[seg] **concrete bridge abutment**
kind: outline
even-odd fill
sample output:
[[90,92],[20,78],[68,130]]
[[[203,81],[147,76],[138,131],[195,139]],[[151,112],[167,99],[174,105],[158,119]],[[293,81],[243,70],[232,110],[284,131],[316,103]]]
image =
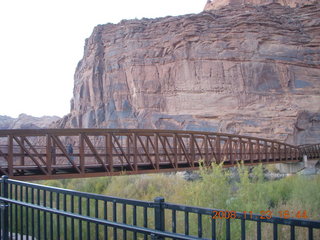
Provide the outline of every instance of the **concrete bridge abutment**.
[[282,163],[276,164],[276,167],[279,172],[285,174],[293,174],[301,172],[303,174],[317,174],[317,172],[320,172],[320,159],[317,159],[309,160],[306,154],[303,156],[303,160],[302,162],[288,163]]

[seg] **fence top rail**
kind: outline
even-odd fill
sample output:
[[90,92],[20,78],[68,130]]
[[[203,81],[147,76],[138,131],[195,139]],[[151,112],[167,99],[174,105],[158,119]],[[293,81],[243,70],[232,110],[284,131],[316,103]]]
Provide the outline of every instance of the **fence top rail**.
[[155,234],[159,236],[167,237],[175,239],[191,240],[200,239],[205,240],[207,239],[184,235],[178,233],[174,233],[148,228],[136,226],[123,223],[110,221],[105,219],[96,218],[92,217],[64,211],[53,208],[41,206],[34,204],[6,198],[0,196],[0,201],[2,201],[30,208],[42,211],[72,218],[103,225],[120,228],[125,230],[138,232],[148,234]]
[[17,136],[43,136],[50,135],[72,136],[76,136],[82,133],[94,136],[101,136],[105,135],[109,133],[126,135],[127,134],[171,134],[169,135],[176,134],[183,134],[215,136],[229,137],[236,138],[245,138],[253,140],[264,141],[272,143],[289,146],[290,147],[297,148],[297,146],[275,140],[268,139],[249,136],[232,134],[224,133],[213,132],[203,131],[196,131],[174,130],[148,129],[115,129],[81,128],[76,128],[72,129],[20,129],[4,130],[0,130],[0,137],[6,137],[10,135]]
[[[108,196],[91,193],[82,192],[73,190],[66,189],[55,187],[42,185],[33,183],[25,182],[17,180],[8,179],[6,183],[36,189],[37,189],[50,192],[54,192],[56,193],[70,195],[84,198],[88,198],[98,200],[109,202],[114,202],[116,203],[132,205],[144,207],[154,207],[155,203],[153,202],[144,201],[138,200],[121,198],[117,197]],[[3,181],[2,179],[1,182]]]
[[[269,223],[275,223],[285,225],[293,225],[302,227],[306,227],[319,228],[320,230],[320,221],[307,219],[307,220],[302,219],[290,218],[287,219],[273,216],[269,219],[262,215],[256,214],[252,214],[240,212],[234,211],[235,212],[236,212],[236,219],[244,219],[250,221],[257,221]],[[193,213],[209,215],[213,216],[213,212],[230,212],[230,211],[223,209],[215,209],[199,207],[183,205],[164,202],[164,208],[179,211],[183,211]]]

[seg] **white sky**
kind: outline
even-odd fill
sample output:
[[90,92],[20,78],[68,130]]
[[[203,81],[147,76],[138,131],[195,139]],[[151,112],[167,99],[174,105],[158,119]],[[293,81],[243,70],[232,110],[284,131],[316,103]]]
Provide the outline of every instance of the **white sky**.
[[111,22],[116,24],[123,19],[141,18],[145,17],[151,18],[201,12],[207,0],[101,0],[0,0],[0,115],[5,115],[17,117],[20,113],[24,113],[35,116],[52,115],[63,116],[69,112],[73,89],[73,75],[78,61],[82,58],[85,38],[89,37],[95,25]]

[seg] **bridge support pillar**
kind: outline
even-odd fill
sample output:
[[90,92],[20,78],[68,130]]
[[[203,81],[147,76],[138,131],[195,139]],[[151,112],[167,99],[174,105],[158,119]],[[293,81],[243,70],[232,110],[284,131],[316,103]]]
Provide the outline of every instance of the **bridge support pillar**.
[[303,155],[303,159],[304,167],[307,168],[308,168],[308,159],[307,155]]
[[296,162],[298,163],[281,163],[275,164],[276,167],[280,173],[287,174],[293,174],[298,172],[304,169],[305,167],[304,163],[300,162]]

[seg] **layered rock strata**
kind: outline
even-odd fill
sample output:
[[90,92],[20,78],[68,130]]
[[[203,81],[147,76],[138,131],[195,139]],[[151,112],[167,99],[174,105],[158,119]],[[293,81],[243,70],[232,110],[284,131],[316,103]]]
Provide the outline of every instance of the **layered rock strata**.
[[235,7],[238,5],[242,5],[247,4],[259,6],[275,3],[281,4],[282,6],[295,7],[302,6],[315,3],[318,0],[208,0],[206,5],[205,6],[204,10],[208,11],[210,10],[214,10],[222,8],[222,7],[230,5]]
[[290,8],[276,3],[263,6],[241,5],[236,7],[226,6],[216,11],[206,11],[199,14],[154,19],[128,20],[115,24],[98,25],[86,41],[83,58],[77,66],[74,83],[74,95],[71,105],[71,113],[58,123],[56,127],[146,128],[175,129],[216,131],[270,138],[297,144],[316,142],[320,141],[320,13],[319,3],[295,8]]

